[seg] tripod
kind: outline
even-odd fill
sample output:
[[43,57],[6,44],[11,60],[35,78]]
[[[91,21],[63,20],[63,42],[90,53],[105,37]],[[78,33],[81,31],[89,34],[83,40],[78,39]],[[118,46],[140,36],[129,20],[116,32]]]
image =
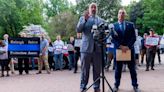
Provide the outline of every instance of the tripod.
[[[114,92],[112,88],[106,78],[104,72],[105,61],[104,58],[104,44],[102,40],[102,43],[100,45],[102,53],[102,72],[101,76],[94,81],[93,84],[90,85],[84,92],[85,92],[91,88],[98,80],[102,79],[102,92],[105,92],[105,81],[107,83],[111,91],[112,92]],[[102,37],[103,37],[103,36],[102,35]]]

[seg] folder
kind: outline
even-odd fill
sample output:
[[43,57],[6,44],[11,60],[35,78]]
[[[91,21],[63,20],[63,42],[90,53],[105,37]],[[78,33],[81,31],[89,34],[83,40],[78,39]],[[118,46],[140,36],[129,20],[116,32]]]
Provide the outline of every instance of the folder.
[[117,49],[116,52],[116,61],[131,61],[131,50],[127,50],[126,53],[122,52],[122,50],[121,49]]

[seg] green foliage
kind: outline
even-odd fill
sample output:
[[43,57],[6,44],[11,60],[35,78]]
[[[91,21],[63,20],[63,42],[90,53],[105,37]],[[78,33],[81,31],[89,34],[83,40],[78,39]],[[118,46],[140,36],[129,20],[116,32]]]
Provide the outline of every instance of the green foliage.
[[[118,10],[121,6],[120,4],[121,0],[79,0],[79,1],[76,6],[74,6],[66,0],[0,0],[0,35],[1,39],[3,34],[7,33],[11,36],[17,36],[20,31],[22,30],[24,25],[34,24],[38,25],[42,25],[45,29],[47,29],[49,34],[53,41],[56,39],[56,35],[60,34],[64,40],[68,40],[69,36],[73,36],[77,33],[75,31],[77,22],[80,15],[82,15],[84,10],[88,9],[88,5],[93,2],[97,3],[98,5],[98,15],[106,20],[110,22],[113,22],[117,20],[117,14]],[[128,10],[128,15],[129,13],[128,19],[136,24],[136,26],[142,33],[148,30],[148,28],[154,28],[155,31],[159,34],[163,34],[164,32],[164,0],[140,0],[139,2],[135,2],[131,3],[127,8],[126,6],[126,10]]]
[[163,12],[164,8],[164,0],[141,0],[140,2],[133,4],[131,4],[130,17],[131,20],[136,23],[137,27],[141,30],[142,34],[143,32],[147,32],[149,28],[153,28],[158,34],[163,34],[164,32],[164,10]]
[[47,0],[44,5],[45,12],[48,18],[47,20],[49,20],[49,18],[59,14],[64,11],[68,9],[69,9],[69,5],[68,7],[69,4],[67,0]]
[[40,0],[0,0],[0,13],[1,11],[0,20],[1,18],[0,22],[0,26],[4,32],[4,33],[8,33],[11,36],[17,36],[20,31],[21,31],[23,26],[29,24],[29,23],[38,24],[43,24],[42,9],[42,1]]
[[148,0],[144,0],[144,4],[143,7],[145,7],[145,11],[142,23],[143,23],[143,28],[154,28],[154,29],[157,33],[162,34],[164,33],[164,1],[162,0],[150,0],[152,1]]
[[3,38],[4,30],[3,32],[2,27],[0,27],[0,39],[4,39]]
[[75,32],[76,26],[78,19],[77,15],[74,14],[70,11],[64,11],[52,18],[51,23],[50,21],[49,26],[50,30],[48,32],[53,42],[55,40],[57,35],[61,35],[62,39],[64,40],[68,40],[70,36],[75,36],[76,34],[76,30]]

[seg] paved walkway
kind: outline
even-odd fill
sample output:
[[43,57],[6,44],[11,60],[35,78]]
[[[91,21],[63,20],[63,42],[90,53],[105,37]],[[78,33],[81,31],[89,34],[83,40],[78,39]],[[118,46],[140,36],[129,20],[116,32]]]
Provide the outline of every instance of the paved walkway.
[[[34,74],[38,71],[30,71],[30,74],[28,75],[21,75],[23,76],[18,75],[18,71],[16,71],[16,74],[9,77],[6,77],[0,78],[0,92],[79,92],[80,76],[80,70],[77,74],[73,74],[73,71],[65,70],[61,71],[54,71],[50,74],[42,73],[44,74],[38,75]],[[139,87],[141,90],[141,92],[164,92],[164,53],[162,56],[161,54],[162,60],[162,65],[158,65],[158,62],[156,58],[156,62],[155,71],[150,71],[146,72],[145,70],[145,66],[141,66],[139,70],[137,71],[138,73],[138,77]],[[122,76],[121,84],[119,92],[133,92],[133,90],[131,84],[130,75],[128,71],[126,72],[124,72]],[[114,80],[114,73],[110,68],[110,70],[109,72],[105,72],[106,77],[113,88]],[[92,79],[92,73],[90,77],[89,85],[93,82]],[[93,92],[93,91],[92,87],[88,92]],[[108,88],[106,84],[106,92],[108,92]]]

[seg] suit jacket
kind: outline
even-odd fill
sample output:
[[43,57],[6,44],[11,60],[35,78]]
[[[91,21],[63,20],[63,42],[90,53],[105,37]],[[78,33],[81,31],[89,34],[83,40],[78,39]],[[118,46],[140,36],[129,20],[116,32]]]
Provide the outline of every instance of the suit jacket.
[[135,30],[134,27],[133,23],[125,21],[125,26],[124,35],[122,31],[123,30],[121,30],[118,22],[116,23],[114,23],[114,28],[118,35],[119,36],[113,36],[113,40],[114,38],[113,42],[114,42],[117,49],[118,49],[120,45],[128,46],[130,49],[134,49],[134,44],[136,40]]
[[120,24],[118,22],[114,23],[114,28],[118,35],[119,36],[113,36],[113,42],[115,45],[116,49],[120,49],[119,48],[120,45],[127,46],[131,49],[132,57],[132,61],[134,58],[134,44],[136,40],[135,28],[134,27],[133,23],[125,21],[125,29],[123,34],[123,32],[120,28]]
[[91,15],[87,21],[86,22],[84,16],[82,16],[82,18],[81,16],[77,25],[77,29],[76,31],[80,33],[82,33],[82,43],[80,51],[83,52],[88,53],[97,52],[101,52],[101,48],[97,45],[93,38],[93,33],[91,31],[93,25],[98,25],[103,22],[104,22],[104,20],[97,16],[93,17]]

